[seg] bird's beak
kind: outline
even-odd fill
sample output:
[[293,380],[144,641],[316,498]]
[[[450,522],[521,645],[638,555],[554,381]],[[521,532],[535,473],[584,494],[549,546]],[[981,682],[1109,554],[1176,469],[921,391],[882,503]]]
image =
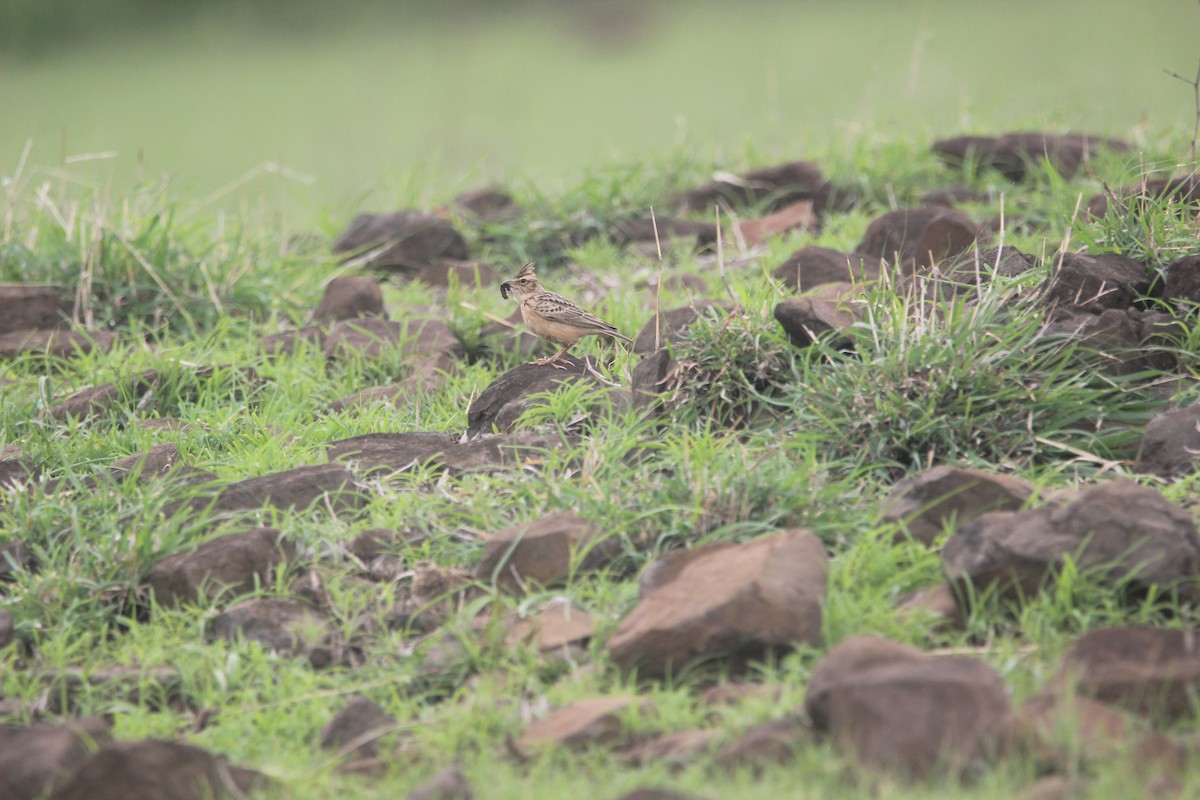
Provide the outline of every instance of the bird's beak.
[[500,292],[503,299],[508,299],[508,296],[510,288],[510,283],[506,281],[500,284]]

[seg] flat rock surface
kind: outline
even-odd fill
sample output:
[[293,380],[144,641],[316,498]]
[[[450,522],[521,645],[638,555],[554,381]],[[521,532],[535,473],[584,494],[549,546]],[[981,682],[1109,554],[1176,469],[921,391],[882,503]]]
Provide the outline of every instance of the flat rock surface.
[[332,252],[344,255],[345,260],[370,268],[410,273],[444,258],[457,259],[469,259],[469,250],[464,238],[449,221],[438,216],[410,210],[402,210],[388,213],[361,213],[356,215],[333,243]]
[[565,440],[556,434],[545,434],[529,431],[517,431],[513,433],[478,437],[463,443],[442,432],[413,431],[402,433],[374,433],[332,442],[327,445],[330,460],[348,463],[360,474],[379,472],[402,472],[427,464],[451,473],[485,471],[538,463],[544,458],[546,450],[564,447]]
[[653,676],[681,670],[696,658],[759,656],[768,649],[820,643],[822,610],[826,589],[827,556],[821,542],[809,531],[796,529],[706,551],[702,548],[658,586],[646,592],[607,642],[613,661],[622,668],[637,667],[639,676]]
[[773,271],[772,276],[797,292],[805,292],[825,283],[845,283],[860,284],[878,280],[887,264],[880,258],[862,253],[847,253],[816,245],[809,245],[795,251]]
[[886,212],[872,221],[867,228],[855,251],[904,267],[907,273],[933,266],[945,258],[959,255],[976,243],[984,232],[983,228],[968,215],[958,210],[935,206],[927,206]]
[[1172,721],[1195,718],[1194,696],[1200,688],[1200,645],[1197,632],[1189,629],[1167,629],[1144,626],[1095,629],[1075,640],[1062,657],[1057,677],[1060,684],[1074,687],[1080,694],[1161,720]]
[[350,275],[336,276],[327,283],[321,300],[312,313],[312,319],[318,322],[333,323],[343,320],[361,317],[386,317],[383,296],[378,280],[370,276]]
[[1166,478],[1182,476],[1193,472],[1200,468],[1200,404],[1167,411],[1155,417],[1146,426],[1133,467],[1137,472],[1157,475]]
[[997,755],[1011,735],[1014,719],[1007,687],[994,669],[980,660],[954,656],[929,656],[912,648],[879,639],[857,638],[841,642],[815,666],[804,705],[816,729],[829,735],[835,744],[867,767],[897,772],[905,776],[923,776],[941,768],[956,772]]
[[286,598],[253,598],[243,601],[214,617],[211,626],[213,636],[223,639],[255,641],[267,649],[281,654],[303,655],[313,648],[324,643],[329,631],[329,622],[322,614],[305,602]]
[[485,542],[483,553],[475,572],[476,579],[486,582],[494,581],[500,586],[510,590],[519,590],[527,586],[548,586],[564,582],[570,575],[597,569],[607,564],[619,554],[621,547],[619,539],[607,536],[601,527],[570,512],[554,512],[527,523],[496,531]]
[[938,466],[897,483],[882,504],[884,522],[901,524],[904,534],[925,544],[930,544],[947,529],[951,530],[988,511],[1020,509],[1033,493],[1034,485],[1016,477],[971,468]]
[[63,785],[81,762],[86,759],[95,745],[109,742],[111,723],[97,717],[85,717],[68,720],[61,724],[39,723],[26,727],[15,725],[0,725],[0,797],[16,800],[31,800],[44,796],[45,789]]
[[1024,511],[988,512],[970,521],[946,541],[942,553],[942,568],[948,580],[979,593],[994,587],[1007,596],[1033,596],[1069,556],[1080,570],[1127,590],[1150,586],[1179,592],[1184,599],[1197,596],[1196,577],[1200,570],[1200,538],[1190,514],[1167,501],[1160,492],[1123,478],[1088,487],[1060,506],[1047,506]]
[[266,778],[256,771],[234,766],[198,747],[164,740],[145,739],[133,741],[108,742],[79,765],[68,779],[56,787],[49,797],[55,800],[204,800],[231,794],[239,796],[266,785]]
[[173,554],[155,563],[147,576],[146,585],[159,605],[171,607],[194,602],[205,602],[220,596],[235,596],[252,591],[259,586],[270,585],[272,570],[292,556],[293,549],[276,528],[258,528],[242,532],[224,535],[204,542],[193,551]]
[[39,329],[51,329],[64,326],[70,320],[73,304],[70,290],[60,286],[41,284],[0,283],[0,335],[16,331]]
[[606,384],[596,365],[589,358],[567,355],[561,363],[564,369],[552,365],[524,364],[506,372],[493,381],[476,396],[467,409],[467,438],[471,439],[488,434],[511,432],[523,413],[536,405],[543,404],[546,400],[535,396],[554,391],[566,382],[581,381],[595,386],[597,391],[604,391]]
[[586,699],[574,702],[528,725],[517,741],[516,746],[523,752],[529,754],[551,746],[559,746],[574,750],[580,750],[594,746],[610,746],[619,741],[623,734],[622,715],[635,709],[644,712],[648,707],[647,701],[635,696],[610,696]]

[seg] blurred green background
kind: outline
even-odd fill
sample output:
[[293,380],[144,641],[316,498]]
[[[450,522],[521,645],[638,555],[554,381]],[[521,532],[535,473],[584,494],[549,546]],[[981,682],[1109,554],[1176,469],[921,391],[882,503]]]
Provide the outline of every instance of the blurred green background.
[[328,214],[341,218],[356,208],[415,196],[433,203],[489,180],[532,180],[550,191],[598,165],[688,151],[702,158],[735,161],[804,157],[851,137],[937,136],[1043,126],[1140,138],[1191,128],[1192,90],[1163,71],[1194,75],[1200,52],[1200,5],[1194,0],[1007,0],[842,0],[711,2],[593,0],[316,3],[303,0],[172,2],[141,0],[8,0],[0,6],[0,175],[14,175],[30,141],[26,170],[70,163],[74,175],[119,183],[169,173],[186,197],[285,197],[296,218]]

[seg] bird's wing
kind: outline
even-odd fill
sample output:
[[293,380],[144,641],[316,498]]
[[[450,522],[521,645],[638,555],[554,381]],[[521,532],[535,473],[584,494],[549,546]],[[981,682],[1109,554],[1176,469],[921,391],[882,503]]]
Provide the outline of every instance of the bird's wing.
[[613,335],[624,338],[613,326],[595,315],[582,309],[562,296],[552,292],[543,292],[531,300],[532,310],[547,321],[569,325],[592,332]]

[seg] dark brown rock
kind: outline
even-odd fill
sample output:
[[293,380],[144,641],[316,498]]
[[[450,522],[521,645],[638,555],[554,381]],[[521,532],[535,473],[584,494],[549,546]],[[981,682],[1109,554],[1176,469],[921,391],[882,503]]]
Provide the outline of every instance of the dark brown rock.
[[109,741],[111,724],[99,717],[83,717],[69,720],[62,724],[39,723],[28,727],[12,725],[0,725],[0,798],[15,800],[31,800],[45,796],[46,790],[63,784],[74,770],[88,757],[93,747]]
[[691,210],[712,213],[714,205],[721,204],[736,208],[761,204],[767,209],[776,209],[802,201],[813,201],[818,214],[823,210],[829,198],[829,183],[817,165],[804,161],[797,161],[749,171],[739,176],[728,173],[718,173],[712,180],[685,192],[677,199],[682,207]]
[[882,518],[885,523],[899,524],[902,529],[898,537],[910,537],[924,544],[930,544],[948,528],[952,530],[987,511],[1020,509],[1034,492],[1034,485],[1018,478],[977,469],[947,466],[938,466],[897,483],[882,504]]
[[824,284],[817,288],[813,295],[785,299],[775,306],[773,314],[793,345],[802,348],[810,346],[823,337],[828,336],[830,345],[835,348],[845,350],[853,348],[852,330],[854,325],[862,319],[862,312],[853,299],[860,293],[861,287],[846,283],[838,284]]
[[582,654],[582,649],[591,638],[593,631],[591,615],[567,601],[548,603],[539,609],[509,622],[506,640],[511,646],[528,646],[544,654],[568,657]]
[[402,321],[368,318],[345,320],[334,325],[325,340],[323,351],[330,361],[344,360],[356,355],[376,360],[392,352],[406,358],[415,358],[445,356],[451,358],[460,357],[465,350],[443,320],[431,317],[416,317]]
[[491,436],[482,436],[468,442],[458,442],[445,433],[412,431],[404,433],[387,433],[367,434],[327,444],[330,459],[349,463],[362,474],[378,472],[402,472],[425,465],[431,465],[451,474],[486,471],[515,467],[525,463],[542,459],[546,449],[562,447],[565,440],[554,434],[545,435],[527,431]]
[[751,728],[736,739],[722,746],[714,758],[715,766],[725,770],[735,770],[748,768],[757,773],[767,768],[789,764],[794,761],[798,753],[812,744],[814,740],[812,728],[801,716],[793,714],[778,720],[762,723]]
[[[1122,187],[1114,194],[1117,208],[1124,212],[1135,209],[1141,211],[1165,202],[1173,205],[1177,213],[1184,217],[1194,213],[1196,205],[1200,205],[1200,173],[1195,174],[1166,178],[1145,179],[1136,183]],[[1099,193],[1089,200],[1087,211],[1092,215],[1098,217],[1105,216],[1111,204],[1109,193]]]
[[29,329],[0,333],[0,358],[14,358],[25,353],[41,353],[54,358],[67,358],[85,354],[93,351],[108,352],[116,341],[116,334],[103,330]]
[[719,731],[710,729],[687,729],[663,734],[634,743],[621,754],[623,761],[631,766],[640,767],[655,765],[663,765],[674,771],[681,769],[694,762],[711,750],[719,737]]
[[371,268],[409,272],[444,258],[465,260],[469,258],[469,251],[465,240],[449,221],[439,217],[412,211],[399,211],[385,214],[362,213],[355,216],[348,227],[339,236],[331,248],[334,253],[345,254],[344,263],[351,262]]
[[1088,134],[1059,134],[1043,132],[1015,132],[996,137],[984,136],[966,136],[936,141],[932,147],[933,152],[951,166],[961,166],[969,162],[980,168],[995,169],[1012,181],[1021,181],[1045,160],[1063,177],[1070,178],[1093,156],[1102,151],[1123,152],[1131,148],[1127,142]]
[[480,189],[467,192],[455,197],[453,202],[456,207],[480,221],[487,222],[501,220],[512,216],[520,211],[520,207],[510,193],[500,187],[485,187]]
[[916,619],[935,629],[963,630],[965,626],[965,619],[958,599],[951,588],[944,583],[936,586],[915,591],[902,599],[897,606],[898,617],[904,621]]
[[594,385],[596,393],[605,391],[605,385],[597,374],[597,368],[590,358],[574,357],[558,362],[566,367],[561,369],[551,365],[524,364],[502,374],[480,392],[468,406],[466,438],[471,439],[498,432],[502,433],[511,432],[522,415],[531,408],[545,403],[545,399],[535,396],[554,391],[568,381],[583,381]]
[[1147,424],[1133,467],[1136,472],[1153,474],[1166,478],[1179,477],[1196,471],[1200,466],[1200,404],[1174,409],[1157,416]]
[[378,755],[377,741],[379,737],[398,728],[398,721],[374,702],[362,696],[357,696],[349,701],[321,730],[321,747],[328,750],[337,750],[342,755],[357,758],[368,758]]
[[734,227],[736,236],[740,238],[746,247],[756,247],[770,238],[791,231],[816,231],[819,227],[819,221],[812,200],[805,200],[785,206],[764,217],[735,220]]
[[952,208],[963,203],[978,203],[987,201],[987,195],[976,191],[967,186],[955,185],[930,190],[921,194],[918,199],[920,205],[934,205]]
[[49,408],[47,413],[54,419],[63,420],[69,417],[80,419],[93,415],[102,415],[124,399],[135,405],[150,392],[154,391],[158,382],[159,374],[157,370],[147,370],[132,375],[120,381],[115,381],[79,391]]
[[995,670],[980,660],[953,656],[928,656],[900,645],[888,646],[876,640],[857,640],[840,643],[815,667],[804,704],[816,730],[829,734],[835,745],[868,767],[894,771],[905,777],[922,777],[941,769],[954,774],[997,755],[1008,743],[1014,725],[1007,687]]
[[414,274],[414,279],[433,287],[448,288],[453,285],[469,288],[481,289],[498,285],[502,278],[490,265],[476,261],[463,261],[447,259],[441,259],[433,263],[423,267]]
[[822,610],[826,589],[826,553],[820,541],[807,530],[793,529],[731,546],[707,550],[700,548],[673,576],[644,595],[610,638],[607,646],[615,663],[624,669],[636,667],[640,676],[658,676],[682,670],[692,660],[703,657],[759,658],[767,650],[820,642]]
[[352,540],[346,548],[357,560],[368,561],[386,555],[397,555],[409,547],[421,544],[427,538],[418,531],[399,531],[383,528],[371,528],[363,531]]
[[1165,281],[1163,289],[1163,300],[1176,306],[1185,314],[1194,313],[1195,306],[1200,303],[1200,253],[1179,258],[1167,265],[1165,272]]
[[772,274],[786,286],[798,292],[804,292],[826,283],[843,283],[860,284],[878,280],[886,265],[880,258],[862,253],[844,253],[840,251],[815,245],[809,245],[793,252]]
[[283,598],[252,598],[238,603],[213,618],[211,626],[212,635],[220,639],[255,641],[268,650],[287,655],[303,655],[325,642],[329,634],[329,622],[321,613],[302,601]]
[[669,344],[677,343],[686,330],[700,318],[718,319],[734,311],[733,306],[727,303],[721,303],[705,300],[701,300],[689,305],[657,313],[643,327],[635,338],[632,351],[639,354],[649,354]]
[[639,577],[638,586],[638,597],[642,600],[656,590],[674,581],[687,566],[699,559],[717,558],[716,554],[723,550],[736,547],[738,543],[731,541],[716,541],[701,546],[679,550],[671,550],[646,565]]
[[193,551],[171,555],[154,564],[146,579],[146,584],[160,606],[171,607],[194,602],[208,602],[224,594],[236,596],[270,584],[272,571],[292,556],[292,545],[281,538],[280,531],[272,528],[260,528],[213,538],[203,543]]
[[637,242],[657,243],[665,250],[674,242],[684,243],[691,249],[707,246],[716,242],[717,235],[716,223],[712,220],[704,222],[672,218],[651,218],[647,216],[616,222],[610,232],[610,238],[617,245],[627,245]]
[[976,243],[984,233],[983,228],[966,214],[957,210],[938,207],[918,207],[887,212],[873,220],[868,226],[863,238],[855,248],[855,252],[867,254],[901,266],[906,273],[923,270],[937,264],[946,258],[959,255]]
[[280,509],[306,509],[319,501],[328,502],[335,511],[354,510],[367,501],[367,493],[356,484],[354,477],[342,464],[325,464],[299,467],[226,485],[211,499],[198,499],[192,503],[194,510],[207,510],[213,514],[260,510],[267,506]]
[[406,800],[473,800],[474,792],[470,783],[457,766],[449,766],[442,769],[427,782],[415,788],[406,795]]
[[635,696],[609,696],[576,701],[527,726],[515,744],[518,750],[527,756],[555,745],[577,751],[593,747],[611,746],[618,743],[624,734],[622,715],[629,713],[646,713],[649,709],[649,702]]
[[321,325],[312,325],[264,336],[259,345],[259,351],[270,357],[274,358],[291,356],[302,346],[306,345],[323,353],[327,332],[326,328]]
[[1040,262],[1036,257],[1010,246],[983,248],[972,248],[952,259],[948,259],[939,265],[931,275],[937,282],[944,295],[949,288],[951,294],[972,290],[985,285],[995,277],[1004,278],[1014,278],[1036,268]]
[[529,585],[548,586],[560,583],[573,574],[598,569],[610,563],[621,550],[620,540],[606,534],[599,526],[572,513],[563,511],[550,513],[525,524],[515,526],[496,532],[485,541],[483,553],[475,572],[476,579],[487,582],[493,581],[509,590],[521,589]]
[[266,777],[252,770],[234,766],[200,748],[175,742],[148,739],[139,741],[108,742],[81,764],[72,775],[50,794],[48,800],[207,800],[225,797],[240,797],[267,784]]
[[[1152,346],[1167,341],[1170,335],[1170,318],[1161,319],[1157,312],[1142,312],[1132,308],[1124,309],[1108,309],[1098,314],[1061,314],[1043,329],[1048,334],[1076,339],[1079,346],[1073,355],[1077,363],[1114,375],[1129,375],[1149,370],[1171,371],[1176,366],[1173,352]],[[1162,322],[1169,323],[1160,328]]]
[[652,407],[664,390],[674,363],[669,350],[664,347],[642,357],[631,371],[630,386],[631,406],[636,409]]
[[820,694],[826,691],[844,676],[886,665],[927,658],[927,654],[917,648],[881,637],[865,636],[856,636],[844,640],[828,652],[814,667],[807,689],[809,694]]
[[985,513],[960,528],[943,546],[942,566],[948,580],[965,589],[957,593],[962,599],[994,588],[1006,597],[1032,596],[1050,579],[1066,558],[1071,558],[1079,571],[1134,592],[1154,586],[1157,590],[1176,590],[1186,602],[1198,596],[1196,578],[1200,568],[1200,537],[1189,514],[1166,500],[1160,493],[1123,478],[1088,488],[1063,505],[1016,512],[1006,511]]
[[1056,681],[1060,685],[1073,688],[1082,695],[1163,721],[1193,720],[1196,712],[1193,698],[1200,687],[1200,653],[1196,631],[1136,626],[1092,630],[1080,637],[1063,654]]
[[118,459],[109,465],[107,475],[118,481],[129,479],[145,481],[163,477],[173,471],[180,461],[179,447],[173,442],[166,442],[152,447],[147,450]]
[[1137,297],[1146,293],[1150,289],[1151,277],[1146,266],[1120,254],[1110,253],[1092,255],[1060,252],[1052,260],[1052,268],[1044,289],[1046,301],[1056,307],[1062,307],[1098,314],[1107,309],[1128,309]]
[[1112,707],[1086,697],[1074,694],[1071,689],[1057,690],[1051,689],[1032,696],[1017,708],[1016,713],[1023,732],[1031,738],[1034,754],[1039,762],[1068,768],[1079,757],[1097,761],[1115,757],[1125,748],[1131,729],[1130,720]]
[[50,329],[64,327],[69,323],[73,305],[70,293],[62,287],[36,284],[0,284],[0,334],[33,329]]
[[331,279],[326,285],[321,301],[312,313],[312,320],[319,322],[334,322],[363,317],[386,317],[383,296],[378,280],[369,276],[343,275]]
[[328,454],[331,461],[344,461],[354,464],[356,469],[365,473],[377,470],[400,471],[421,465],[440,456],[447,450],[456,446],[456,440],[445,432],[414,432],[368,434],[328,443]]

